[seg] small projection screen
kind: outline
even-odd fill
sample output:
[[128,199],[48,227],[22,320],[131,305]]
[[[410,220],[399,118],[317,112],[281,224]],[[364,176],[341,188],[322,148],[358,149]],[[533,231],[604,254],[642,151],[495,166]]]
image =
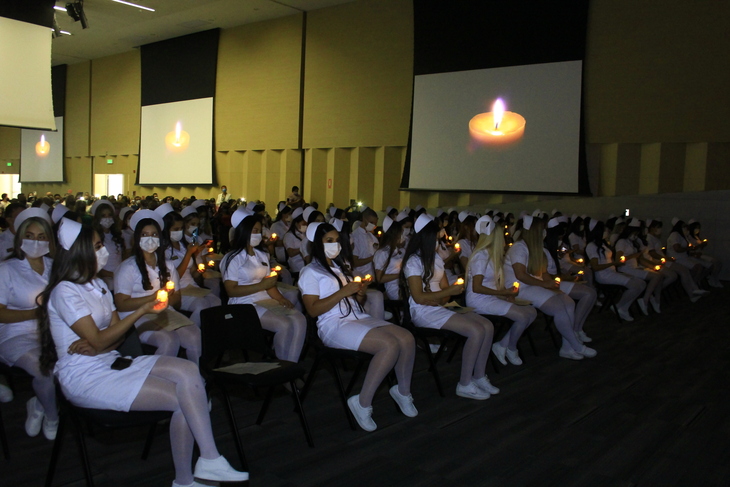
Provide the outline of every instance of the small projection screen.
[[484,1],[433,4],[414,2],[415,46],[411,135],[402,187],[416,190],[481,192],[564,193],[573,194],[587,191],[581,109],[583,60],[585,48],[587,2],[504,2]]

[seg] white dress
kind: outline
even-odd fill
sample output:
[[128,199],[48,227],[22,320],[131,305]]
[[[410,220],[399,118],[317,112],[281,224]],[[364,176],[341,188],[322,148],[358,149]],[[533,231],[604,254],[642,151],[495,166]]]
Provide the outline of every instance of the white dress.
[[[351,296],[346,299],[350,304],[352,310],[348,313],[344,298],[329,310],[318,317],[317,322],[318,335],[326,346],[343,349],[357,350],[366,334],[373,328],[391,325],[390,323],[376,319],[362,311],[355,298]],[[302,269],[298,282],[302,295],[312,295],[323,299],[337,292],[340,288],[337,281],[338,278],[343,287],[348,281],[338,267],[331,267],[337,278],[328,273],[319,262],[314,261]]]
[[[153,268],[147,265],[146,268],[151,286],[151,290],[144,290],[142,282],[142,277],[136,263],[134,255],[122,262],[115,274],[114,282],[115,292],[127,295],[133,298],[145,297],[156,293],[161,287],[159,271],[157,266]],[[175,285],[176,291],[181,289],[177,271],[171,262],[166,261],[169,276]],[[126,312],[118,312],[121,319],[133,313],[133,311]],[[145,318],[141,318],[135,324],[137,327],[146,322]],[[172,307],[168,307],[165,313],[178,313]],[[151,331],[144,331],[140,336],[144,341],[144,337]],[[166,284],[162,282],[162,287]]]
[[[360,226],[352,232],[352,238],[354,243],[352,252],[354,256],[356,256],[360,259],[365,259],[373,256],[380,245],[376,236],[371,233],[366,231],[364,227]],[[372,262],[356,268],[355,268],[352,275],[363,277],[367,274],[374,275],[374,267]]]
[[[233,281],[240,285],[249,285],[256,284],[271,273],[268,254],[257,249],[254,249],[254,256],[249,255],[244,249],[231,259],[224,259],[221,263],[221,272],[223,277],[223,281]],[[244,296],[234,297],[229,297],[228,304],[253,304],[259,317],[266,313],[267,309],[254,303],[265,300],[272,299],[270,295],[264,290],[255,293]]]
[[[10,310],[29,310],[37,308],[36,298],[47,287],[53,261],[50,257],[43,256],[44,271],[42,276],[33,270],[26,259],[21,260],[16,258],[6,260],[0,264],[0,303],[6,306]],[[30,350],[40,348],[37,319],[13,323],[0,323],[0,360],[11,366],[22,356]]]
[[[639,263],[638,260],[641,256],[636,257],[638,258],[627,259],[625,265],[620,268],[619,271],[624,274],[644,280],[646,280],[649,274]],[[616,244],[616,252],[622,252],[624,256],[630,255],[636,253],[637,249],[631,241],[627,239],[619,239]]]
[[0,262],[6,260],[11,254],[14,248],[14,243],[15,235],[9,230],[11,229],[7,229],[0,234]]
[[[512,245],[506,255],[504,267],[505,282],[509,285],[515,282],[520,282],[519,297],[530,301],[532,305],[538,308],[557,294],[554,291],[538,286],[529,285],[516,278],[512,264],[521,263],[527,270],[529,259],[529,250],[526,244],[523,240],[519,240]],[[531,276],[542,281],[542,276]]]
[[[473,278],[476,276],[482,276],[482,286],[495,290],[497,286],[495,274],[492,260],[488,250],[484,248],[472,257],[467,278],[466,299],[467,306],[475,308],[477,313],[501,316],[505,316],[511,307],[511,303],[494,295],[489,295],[473,292]],[[506,283],[508,287],[513,283]]]
[[[416,303],[411,294],[409,297],[409,303],[411,318],[414,324],[420,327],[440,329],[455,313],[441,306],[434,306],[424,305]],[[430,280],[427,284],[430,291],[435,292],[441,291],[440,283],[444,274],[444,261],[437,252],[434,259],[434,267],[433,274]],[[424,269],[422,261],[419,254],[413,254],[409,258],[404,267],[404,274],[407,279],[413,276],[423,277]]]
[[[547,273],[554,275],[558,275],[558,270],[554,260],[546,248],[544,251],[547,263]],[[561,280],[559,289],[566,294],[570,294],[574,286],[575,282],[565,280]]]
[[[104,234],[104,245],[109,254],[107,262],[103,268],[103,270],[114,273],[121,263],[123,255],[123,248],[114,242],[112,233],[110,232]],[[113,278],[103,278],[104,281],[109,289],[113,291]]]
[[[277,240],[281,243],[284,236],[287,232],[289,227],[284,221],[280,220],[275,222],[271,224],[271,232],[277,234]],[[286,262],[286,252],[284,246],[275,246],[275,252],[276,258],[278,262]]]
[[694,258],[688,255],[686,251],[682,252],[678,252],[674,250],[674,245],[678,244],[682,247],[687,247],[688,242],[684,237],[677,232],[672,232],[668,238],[666,247],[667,251],[666,252],[669,257],[673,257],[679,263],[690,269],[696,265],[701,263],[700,259]]
[[[631,279],[628,275],[622,274],[617,271],[615,266],[612,266],[594,273],[594,279],[601,284],[627,286]],[[613,253],[611,249],[604,244],[602,254],[599,250],[597,246],[593,241],[586,246],[586,252],[588,260],[597,259],[599,264],[607,264],[613,262]]]
[[[303,239],[298,234],[298,230],[296,235],[294,232],[287,232],[284,236],[284,245],[285,249],[300,249],[301,242]],[[294,256],[288,256],[288,260],[287,260],[289,268],[292,273],[299,273],[304,265],[304,261],[302,256],[299,254]]]
[[97,327],[101,330],[109,327],[114,309],[112,294],[101,279],[95,279],[86,284],[76,284],[66,281],[61,282],[52,292],[48,304],[51,334],[55,343],[58,357],[54,372],[60,383],[65,396],[74,404],[81,407],[122,411],[128,411],[159,356],[146,355],[134,358],[132,365],[123,370],[113,370],[110,365],[121,355],[115,351],[92,356],[67,353],[69,346],[80,338],[70,327],[80,319],[90,315]]
[[[375,252],[373,260],[374,268],[377,270],[384,270],[387,261],[388,266],[384,273],[387,274],[399,274],[402,266],[402,262],[405,251],[399,247],[393,254],[388,262],[388,255],[390,252],[390,247],[384,247],[379,249]],[[387,298],[391,300],[399,300],[399,278],[384,284]]]
[[[192,311],[199,304],[205,308],[221,305],[220,299],[212,291],[204,297],[199,297],[183,295],[182,297],[181,308],[185,310]],[[200,288],[193,278],[192,272],[197,272],[197,266],[194,257],[191,256],[187,268],[181,277],[177,271],[179,282],[179,291],[188,287]],[[165,251],[166,262],[171,263],[173,267],[177,268],[184,258],[187,252],[185,248],[181,242],[179,249],[175,249],[171,244]]]

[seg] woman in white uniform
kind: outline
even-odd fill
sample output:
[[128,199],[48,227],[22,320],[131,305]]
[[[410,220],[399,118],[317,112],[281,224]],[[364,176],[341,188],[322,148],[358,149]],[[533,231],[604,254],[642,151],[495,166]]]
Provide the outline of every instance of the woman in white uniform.
[[[231,223],[236,230],[232,244],[232,251],[225,255],[221,263],[224,286],[229,297],[228,304],[253,304],[259,317],[262,328],[274,332],[274,348],[277,358],[298,363],[306,334],[306,319],[300,311],[296,310],[292,301],[283,296],[277,287],[278,276],[271,276],[269,256],[263,249],[262,240],[262,217],[251,212],[242,207],[232,214]],[[256,303],[273,300],[288,311],[284,314]]]
[[700,299],[700,297],[709,294],[709,291],[699,289],[692,276],[689,269],[666,255],[662,247],[661,239],[663,223],[658,220],[647,220],[648,229],[647,240],[647,246],[649,250],[649,255],[654,259],[660,262],[664,260],[661,271],[665,276],[665,284],[671,279],[674,273],[674,280],[678,276],[683,288],[693,303]]
[[[115,274],[115,305],[123,319],[145,304],[156,300],[156,293],[170,281],[174,282],[174,291],[169,291],[169,302],[172,307],[179,307],[181,303],[180,287],[178,274],[174,265],[166,261],[164,251],[160,246],[160,236],[165,223],[158,214],[150,210],[138,210],[129,222],[134,230],[133,255],[122,263]],[[200,328],[193,326],[184,326],[173,331],[165,330],[152,321],[141,319],[135,322],[141,342],[157,347],[156,354],[160,355],[177,356],[180,347],[185,347],[187,359],[197,364],[202,351]],[[168,307],[167,314],[178,313],[173,309]]]
[[694,250],[694,257],[699,259],[701,264],[705,269],[709,285],[713,287],[720,288],[724,287],[720,281],[719,276],[722,268],[720,260],[705,253],[703,249],[708,245],[708,241],[700,236],[701,226],[699,221],[690,220],[688,223],[688,235],[687,239],[693,244]]
[[[183,218],[183,242],[187,245],[191,243],[201,246],[205,243],[212,243],[212,241],[207,241],[202,239],[199,234],[199,225],[200,219],[196,208],[191,205],[182,210],[181,215]],[[211,292],[216,297],[220,298],[220,278],[204,278],[204,284]],[[206,246],[200,249],[201,263],[206,263],[206,256],[209,252],[211,247]]]
[[55,438],[58,425],[54,379],[42,373],[38,362],[41,350],[38,332],[37,309],[37,298],[43,291],[48,283],[55,250],[55,242],[48,214],[39,208],[31,208],[22,211],[15,219],[15,245],[10,257],[0,264],[0,360],[7,365],[22,368],[33,377],[32,385],[35,395],[27,403],[26,433],[32,437],[37,436],[42,429],[45,437],[51,440]]
[[125,247],[125,255],[123,257],[125,260],[131,252],[133,241],[133,237],[134,231],[129,227],[129,222],[135,210],[130,207],[125,207],[120,210],[119,214],[120,226]]
[[403,229],[401,223],[393,220],[389,217],[385,217],[383,225],[384,234],[382,244],[375,254],[373,260],[376,282],[384,284],[387,298],[391,300],[400,300],[399,283],[399,277],[402,265],[403,257],[405,252],[404,247],[406,240],[403,234]]
[[[166,261],[172,263],[178,273],[180,290],[190,287],[200,289],[203,282],[202,274],[198,269],[198,261],[197,257],[201,252],[201,247],[192,243],[187,243],[184,239],[184,233],[183,229],[184,221],[183,217],[174,211],[169,211],[163,216],[164,226],[162,244],[165,254]],[[202,310],[221,305],[221,300],[210,291],[204,296],[181,295],[181,309],[191,312],[190,318],[196,326],[201,327],[200,314]]]
[[646,288],[643,297],[636,299],[644,315],[648,315],[648,308],[650,303],[656,312],[660,313],[660,305],[664,276],[659,272],[653,269],[646,268],[644,254],[648,251],[639,238],[641,230],[641,222],[636,218],[632,218],[624,229],[616,242],[616,253],[619,260],[623,256],[626,260],[625,265],[621,267],[620,272],[646,281]]
[[694,245],[689,240],[689,232],[688,227],[684,221],[675,218],[673,221],[673,227],[667,240],[666,248],[668,256],[674,259],[675,261],[689,269],[698,288],[705,274],[701,261],[691,255]]
[[113,204],[109,201],[100,199],[93,203],[90,210],[93,220],[93,225],[97,226],[97,230],[103,233],[104,245],[109,255],[104,268],[100,270],[99,277],[103,280],[109,289],[113,291],[114,273],[123,260],[123,255],[125,250],[124,241],[118,222],[115,216]]
[[384,321],[375,319],[365,313],[361,305],[366,298],[365,283],[353,281],[353,275],[340,259],[340,234],[331,224],[315,223],[307,231],[307,238],[312,244],[312,262],[302,270],[298,283],[306,309],[310,316],[317,318],[318,335],[327,347],[361,351],[373,355],[367,370],[360,393],[349,398],[347,403],[359,425],[366,431],[373,431],[378,427],[372,418],[372,400],[377,389],[390,370],[394,369],[398,383],[388,391],[406,417],[415,417],[417,413],[410,390],[415,354],[415,342],[412,335],[402,328]]
[[286,262],[286,252],[283,241],[283,237],[289,229],[292,219],[292,209],[283,202],[280,202],[275,221],[271,224],[271,232],[276,234],[277,238],[275,244],[275,254],[278,262]]
[[449,285],[444,272],[444,262],[436,250],[439,240],[445,232],[429,214],[421,214],[414,224],[415,234],[408,244],[404,257],[402,285],[408,291],[410,312],[413,324],[419,327],[449,330],[467,338],[463,350],[460,380],[456,388],[456,394],[461,397],[482,400],[488,399],[490,395],[499,393],[499,389],[491,384],[485,373],[487,360],[490,352],[494,330],[491,322],[485,318],[474,313],[458,314],[442,306],[453,297],[464,292],[464,284]]
[[559,285],[547,272],[547,262],[543,245],[545,235],[544,224],[541,219],[526,215],[522,219],[522,230],[519,238],[507,252],[504,268],[506,282],[518,282],[520,286],[520,297],[532,302],[532,305],[553,318],[557,330],[562,336],[562,346],[558,353],[560,357],[576,360],[594,357],[597,351],[584,345],[574,332],[575,320],[575,303],[571,298],[560,290]]
[[614,285],[625,287],[620,299],[616,304],[619,316],[626,321],[634,321],[628,307],[639,297],[646,287],[646,283],[641,279],[617,272],[617,268],[625,265],[618,259],[614,262],[613,250],[604,239],[606,229],[601,221],[594,219],[588,219],[588,228],[586,252],[590,267],[593,271],[595,281],[601,284]]
[[460,224],[459,234],[456,239],[459,246],[459,256],[460,268],[463,272],[466,269],[468,261],[472,254],[473,250],[477,243],[479,236],[475,228],[477,217],[467,212],[463,211],[459,215]]
[[[60,248],[50,278],[50,282],[43,294],[39,317],[39,327],[43,348],[39,364],[46,373],[53,370],[66,397],[74,404],[81,407],[125,411],[141,411],[164,410],[174,412],[170,421],[170,440],[175,471],[174,487],[199,487],[203,485],[194,481],[194,477],[212,481],[247,481],[248,473],[235,471],[218,452],[212,432],[204,385],[196,366],[190,362],[173,357],[157,356],[143,356],[125,360],[114,349],[121,343],[126,332],[145,314],[162,312],[167,305],[154,300],[147,301],[124,319],[120,319],[115,309],[112,296],[103,281],[94,277],[103,264],[103,243],[96,231],[69,220],[63,220],[59,233]],[[191,461],[195,442],[201,454],[193,472]]]
[[292,222],[289,229],[284,236],[284,246],[286,251],[288,267],[293,276],[296,277],[305,264],[300,248],[306,232],[307,224],[303,217],[303,210],[297,207],[292,213]]
[[506,317],[514,322],[502,339],[492,345],[492,350],[500,362],[505,366],[508,361],[514,365],[521,365],[522,361],[517,350],[517,342],[526,329],[537,318],[537,311],[531,306],[519,306],[513,303],[519,291],[513,284],[505,282],[503,266],[504,260],[504,232],[498,227],[490,216],[482,216],[474,226],[479,238],[466,265],[466,304],[478,313]]
[[[307,225],[314,223],[321,223],[325,221],[324,213],[317,211],[314,207],[310,206],[303,210],[302,218]],[[303,238],[300,244],[300,253],[306,266],[311,260],[310,250],[311,244],[306,238]]]

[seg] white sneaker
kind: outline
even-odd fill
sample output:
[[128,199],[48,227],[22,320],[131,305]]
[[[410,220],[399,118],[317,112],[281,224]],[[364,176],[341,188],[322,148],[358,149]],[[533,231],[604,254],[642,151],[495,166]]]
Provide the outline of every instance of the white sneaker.
[[0,384],[0,402],[3,403],[7,403],[12,401],[14,397],[13,391],[7,386],[3,384]]
[[500,389],[493,385],[490,382],[486,375],[478,380],[473,381],[477,386],[477,387],[491,395],[495,395],[499,393]]
[[578,352],[585,357],[589,358],[593,358],[597,355],[597,351],[596,350],[591,348],[584,345],[580,351]]
[[643,314],[647,316],[649,315],[648,307],[646,302],[642,299],[638,299],[637,302]]
[[205,480],[224,482],[239,482],[249,480],[249,472],[241,472],[234,469],[222,455],[215,459],[209,459],[199,458],[195,466],[194,473],[194,477]]
[[498,342],[494,342],[492,346],[492,351],[499,362],[503,365],[508,365],[505,357],[507,349]]
[[559,356],[563,358],[574,360],[581,360],[585,357],[580,353],[576,352],[572,347],[568,345],[569,346],[563,346],[559,351]]
[[42,426],[42,430],[44,435],[46,439],[53,441],[56,437],[59,424],[59,420],[51,421],[44,415]]
[[468,385],[464,386],[459,383],[456,388],[456,392],[457,396],[478,400],[485,400],[490,398],[491,394],[483,390],[476,385],[475,381],[472,380]]
[[431,353],[435,355],[439,350],[440,349],[440,345],[438,344],[429,344],[429,346]]
[[31,437],[37,436],[40,432],[44,416],[44,410],[41,404],[40,404],[35,396],[28,400],[26,405],[27,413],[27,418],[25,424],[26,433]]
[[199,483],[194,481],[193,483],[187,485],[183,485],[179,484],[174,481],[173,480],[172,487],[209,487],[204,484]]
[[654,311],[659,314],[661,313],[660,305],[660,301],[653,296],[651,296],[649,300]]
[[717,279],[708,279],[708,284],[709,282],[710,286],[717,288],[724,288],[723,284]]
[[522,361],[517,350],[510,350],[508,347],[506,350],[506,356],[509,362],[512,364],[517,366],[522,365]]
[[396,384],[390,388],[389,392],[391,396],[397,404],[403,414],[409,417],[415,417],[419,414],[413,403],[413,398],[411,394],[405,396],[400,393]]
[[696,289],[698,290],[693,291],[693,294],[697,296],[704,296],[711,293],[709,291],[701,289]]
[[360,427],[366,431],[371,432],[377,429],[377,425],[372,418],[372,406],[366,407],[361,406],[359,402],[359,395],[354,395],[347,400],[347,404]]
[[630,322],[634,320],[629,311],[625,309],[618,309],[618,313],[619,317],[625,321]]
[[592,342],[592,339],[586,335],[586,333],[582,330],[580,330],[577,334],[580,340],[585,343],[589,343]]

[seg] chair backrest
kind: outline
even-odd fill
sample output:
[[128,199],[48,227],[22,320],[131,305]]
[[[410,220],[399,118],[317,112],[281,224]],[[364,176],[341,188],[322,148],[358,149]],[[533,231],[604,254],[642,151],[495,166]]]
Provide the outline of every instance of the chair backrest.
[[235,304],[208,308],[201,311],[202,352],[201,361],[201,367],[208,367],[212,361],[219,360],[223,353],[229,350],[242,350],[254,352],[267,357],[273,356],[262,329],[258,315],[254,306],[249,304]]

